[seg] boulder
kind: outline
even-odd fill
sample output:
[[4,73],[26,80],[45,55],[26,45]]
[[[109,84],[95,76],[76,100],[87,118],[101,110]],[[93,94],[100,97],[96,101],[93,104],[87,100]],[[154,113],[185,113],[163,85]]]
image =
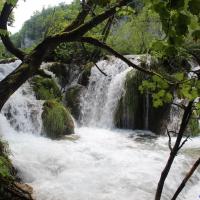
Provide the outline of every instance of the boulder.
[[61,138],[65,135],[75,134],[74,133],[74,124],[73,119],[68,109],[66,108],[60,103],[54,100],[49,100],[44,103],[43,108],[42,118],[43,124],[43,129],[46,136],[50,138],[55,139]]

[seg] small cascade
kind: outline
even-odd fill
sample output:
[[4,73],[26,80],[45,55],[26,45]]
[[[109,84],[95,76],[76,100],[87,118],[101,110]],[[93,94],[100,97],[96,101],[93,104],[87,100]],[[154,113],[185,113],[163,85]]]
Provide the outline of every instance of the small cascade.
[[[81,121],[82,124],[88,126],[92,126],[108,128],[113,128],[114,124],[113,120],[117,105],[124,91],[124,84],[126,77],[126,75],[132,68],[127,65],[122,61],[111,56],[109,60],[104,60],[97,63],[98,67],[107,74],[107,76],[103,75],[96,67],[93,67],[91,71],[91,76],[90,76],[88,89],[82,94],[81,101],[81,108],[82,112]],[[139,62],[139,57],[133,56],[129,58],[135,63],[138,64]]]
[[21,61],[17,60],[15,62],[11,63],[4,64],[0,64],[0,81],[2,80],[9,74],[14,70],[20,65]]
[[[20,131],[28,133],[35,133],[39,134],[41,133],[42,125],[41,117],[43,101],[40,101],[36,100],[34,93],[31,88],[29,82],[27,82],[21,86],[9,99],[4,106],[2,110],[3,113],[12,126],[18,131]],[[13,63],[0,65],[0,80],[1,80],[7,75],[15,69],[16,69],[20,62],[21,61],[17,61]]]

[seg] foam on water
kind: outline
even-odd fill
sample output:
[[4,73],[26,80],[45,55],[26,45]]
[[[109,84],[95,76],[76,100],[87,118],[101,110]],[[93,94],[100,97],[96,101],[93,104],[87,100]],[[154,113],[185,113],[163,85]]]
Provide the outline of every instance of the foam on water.
[[[0,119],[1,127],[1,133],[4,133],[4,138],[9,142],[12,153],[12,159],[15,165],[18,169],[23,180],[33,186],[37,200],[79,200],[83,199],[92,200],[111,200],[116,199],[120,200],[133,199],[137,200],[144,199],[153,199],[158,179],[162,168],[167,159],[169,152],[167,148],[167,138],[163,138],[140,141],[130,137],[131,131],[110,130],[93,128],[80,128],[75,131],[80,138],[74,141],[68,140],[53,141],[44,137],[23,133],[19,133],[12,129],[5,118],[1,115]],[[177,158],[171,172],[164,191],[164,199],[168,200],[174,190],[177,186],[192,163],[192,159],[188,153],[181,153]],[[183,199],[192,200],[199,195],[200,177],[198,172],[192,179],[192,181],[185,190],[179,199]],[[193,139],[199,149],[200,146],[200,138]],[[185,149],[189,149],[193,146],[191,141]]]
[[[15,167],[18,169],[20,177],[34,188],[34,194],[38,200],[125,200],[129,199],[138,200],[148,200],[154,198],[156,187],[160,174],[169,155],[169,151],[167,147],[168,138],[164,137],[160,137],[156,139],[145,139],[136,135],[136,132],[127,130],[107,129],[103,129],[92,127],[86,127],[76,128],[76,137],[73,139],[53,140],[40,136],[41,117],[41,110],[42,102],[36,100],[29,84],[25,83],[9,100],[4,107],[4,114],[8,113],[7,105],[11,107],[9,111],[12,117],[7,119],[0,113],[0,134],[9,144],[12,153],[11,158]],[[195,138],[186,144],[181,152],[177,157],[167,180],[164,191],[163,200],[168,200],[181,181],[195,159],[199,156],[200,142],[200,138]],[[123,66],[121,71],[119,71],[120,66],[114,76],[113,83],[109,80],[107,90],[114,88],[113,95],[110,90],[109,95],[105,97],[104,104],[111,110],[104,117],[109,115],[114,109],[113,107],[118,98],[116,91],[121,91],[120,87],[122,86],[125,74],[128,67]],[[178,199],[181,200],[193,200],[199,198],[200,190],[200,171],[198,169]],[[2,78],[16,68],[18,64],[9,64],[8,69],[0,70],[0,76]],[[96,117],[95,114],[87,110],[87,105],[85,104],[86,121],[89,123],[87,116]],[[31,120],[33,110],[37,111],[33,120]],[[87,98],[95,103],[92,99],[93,97],[85,95]],[[98,89],[103,88],[103,86],[94,86]],[[15,119],[13,123],[10,119]],[[0,69],[4,67],[0,65]]]

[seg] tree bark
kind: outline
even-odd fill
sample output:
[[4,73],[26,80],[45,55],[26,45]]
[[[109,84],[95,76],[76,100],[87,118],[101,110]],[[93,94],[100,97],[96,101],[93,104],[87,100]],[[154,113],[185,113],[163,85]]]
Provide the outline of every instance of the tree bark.
[[188,181],[195,171],[200,164],[200,158],[198,158],[190,170],[187,174],[178,188],[175,193],[172,199],[170,200],[176,200],[176,199],[182,190],[185,186]]
[[169,157],[167,162],[161,174],[158,184],[155,197],[155,200],[160,200],[161,198],[162,193],[165,181],[171,168],[173,162],[179,150],[180,150],[182,138],[187,126],[192,113],[192,111],[193,101],[190,101],[185,109],[182,119],[182,122],[177,136],[176,140]]

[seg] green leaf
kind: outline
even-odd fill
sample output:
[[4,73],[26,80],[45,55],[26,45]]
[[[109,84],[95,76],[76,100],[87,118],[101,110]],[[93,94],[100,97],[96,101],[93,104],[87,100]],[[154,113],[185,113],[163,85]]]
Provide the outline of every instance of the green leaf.
[[8,33],[8,31],[4,29],[1,29],[0,27],[0,35],[6,36]]
[[190,23],[190,17],[187,15],[180,13],[178,13],[174,19],[173,20],[174,24],[175,22],[175,29],[177,34],[180,35],[186,35],[187,32],[188,34],[188,26]]
[[17,4],[18,0],[6,0],[6,3],[9,4],[13,5],[14,6]]
[[188,7],[190,12],[194,15],[199,15],[200,11],[200,0],[191,0],[190,2],[189,0]]
[[100,6],[103,7],[104,7],[110,3],[112,1],[110,0],[95,0],[95,3]]
[[179,72],[175,74],[175,78],[179,81],[183,81],[184,77],[184,73],[183,72]]
[[173,100],[173,97],[171,93],[167,92],[165,95],[165,102],[169,103],[170,102]]
[[172,0],[168,3],[168,7],[174,9],[182,9],[184,6],[184,2],[185,4],[184,0]]
[[195,41],[199,40],[200,38],[200,30],[196,30],[192,32],[192,36]]

